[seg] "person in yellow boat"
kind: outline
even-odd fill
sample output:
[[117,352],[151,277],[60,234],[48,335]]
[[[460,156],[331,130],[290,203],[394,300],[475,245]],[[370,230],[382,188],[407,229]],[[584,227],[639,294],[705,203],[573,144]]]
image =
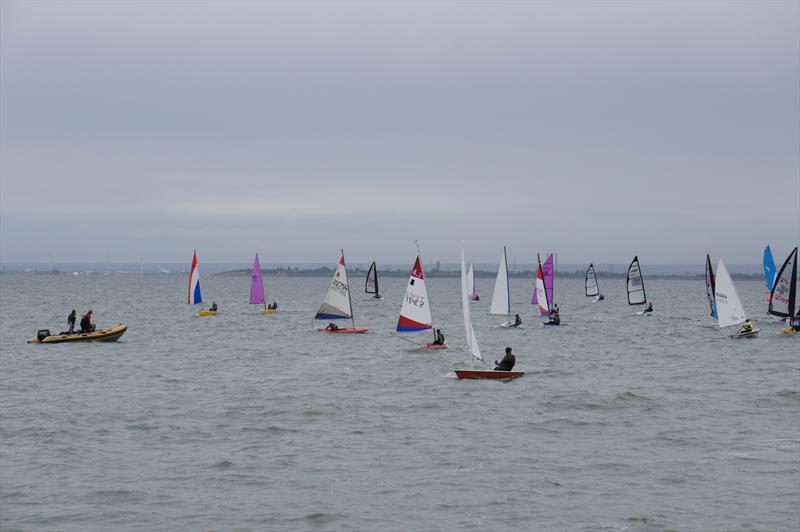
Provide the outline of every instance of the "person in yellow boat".
[[80,323],[81,333],[87,333],[95,331],[95,325],[92,321],[93,311],[89,310],[82,318]]
[[218,306],[217,306],[216,302],[212,302],[212,304],[209,310],[212,311],[216,312],[218,310]]
[[73,334],[76,321],[76,311],[77,310],[73,309],[72,310],[68,317],[68,334]]
[[268,305],[267,308],[269,310],[275,310],[279,307],[277,307],[277,304],[274,300],[273,303]]
[[748,318],[742,326],[739,332],[741,334],[751,333],[753,331],[753,327],[751,322]]
[[511,371],[515,364],[515,357],[512,353],[512,347],[505,347],[505,355],[500,362],[496,361],[495,362],[496,367],[493,369],[496,371]]

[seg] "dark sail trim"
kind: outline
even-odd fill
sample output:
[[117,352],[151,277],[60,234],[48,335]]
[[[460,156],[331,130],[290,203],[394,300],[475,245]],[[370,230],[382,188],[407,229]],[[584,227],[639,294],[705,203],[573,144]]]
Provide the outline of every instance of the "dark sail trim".
[[[378,279],[377,272],[376,263],[377,262],[373,261],[368,272],[365,283],[365,293],[378,295],[379,293]],[[369,285],[371,276],[372,276],[375,288],[374,291],[371,291]]]
[[[775,279],[771,293],[770,301],[768,311],[770,314],[782,317],[790,317],[794,316],[796,308],[796,295],[797,273],[797,257],[798,249],[796,246],[784,262]],[[775,300],[775,291],[781,285],[780,281],[790,261],[792,262],[792,273],[790,279],[789,294],[788,298],[787,313],[780,312],[773,309],[773,304]]]

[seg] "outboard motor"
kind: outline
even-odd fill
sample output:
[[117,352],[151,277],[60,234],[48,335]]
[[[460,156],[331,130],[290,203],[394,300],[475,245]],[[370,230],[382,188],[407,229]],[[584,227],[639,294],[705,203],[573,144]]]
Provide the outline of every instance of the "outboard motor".
[[45,339],[46,337],[51,336],[50,332],[47,328],[42,330],[38,330],[37,335],[38,340],[41,341]]

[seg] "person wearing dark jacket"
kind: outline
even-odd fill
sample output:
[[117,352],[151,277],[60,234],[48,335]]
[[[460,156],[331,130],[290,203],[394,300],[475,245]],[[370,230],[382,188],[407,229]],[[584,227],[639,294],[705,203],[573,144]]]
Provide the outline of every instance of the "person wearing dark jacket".
[[68,334],[73,334],[76,321],[76,311],[74,308],[69,315],[68,318]]
[[433,345],[444,345],[445,341],[444,335],[443,334],[440,329],[435,329],[434,334],[434,338]]
[[496,367],[493,369],[496,371],[511,371],[515,364],[515,357],[512,353],[512,347],[506,347],[505,351],[505,355],[499,363],[495,360]]

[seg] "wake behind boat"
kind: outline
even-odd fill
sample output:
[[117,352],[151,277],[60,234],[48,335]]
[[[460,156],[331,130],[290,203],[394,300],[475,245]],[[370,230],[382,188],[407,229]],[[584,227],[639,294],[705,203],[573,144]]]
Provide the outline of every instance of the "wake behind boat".
[[57,334],[51,334],[48,329],[39,330],[36,336],[28,340],[28,343],[59,343],[89,341],[98,341],[113,342],[118,340],[127,330],[127,326],[121,323],[106,328],[85,333],[77,332],[70,333],[64,332]]

